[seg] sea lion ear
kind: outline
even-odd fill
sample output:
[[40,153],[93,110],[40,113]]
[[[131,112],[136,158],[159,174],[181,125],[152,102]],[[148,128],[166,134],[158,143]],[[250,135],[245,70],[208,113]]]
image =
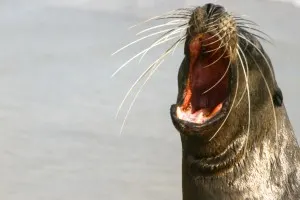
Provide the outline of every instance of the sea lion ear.
[[273,97],[273,101],[274,105],[278,107],[282,106],[283,102],[283,95],[281,89],[278,87],[277,87],[274,92]]

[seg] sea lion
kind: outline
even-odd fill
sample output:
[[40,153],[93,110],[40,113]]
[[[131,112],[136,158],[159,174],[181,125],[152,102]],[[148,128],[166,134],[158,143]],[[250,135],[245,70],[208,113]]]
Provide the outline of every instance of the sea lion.
[[[184,57],[178,72],[178,92],[176,104],[171,106],[170,113],[173,124],[180,134],[182,146],[182,184],[183,200],[241,200],[245,199],[274,200],[300,199],[300,156],[299,147],[284,105],[282,92],[278,86],[271,61],[258,39],[267,40],[263,32],[257,29],[254,22],[230,14],[221,5],[207,4],[201,7],[179,9],[151,19],[170,19],[170,22],[152,27],[140,32],[140,34],[159,27],[175,25],[175,27],[154,33],[143,37],[121,48],[116,53],[141,40],[161,33],[164,34],[149,47],[132,57],[113,74],[114,75],[123,68],[131,61],[139,56],[143,57],[152,48],[172,39],[179,38],[176,42],[150,66],[145,71],[134,83],[127,93],[120,106],[119,110],[134,87],[148,74],[143,86],[159,66],[165,57],[175,50],[178,45],[184,42]],[[132,106],[141,89],[140,89],[131,104],[124,121],[123,125]]]
[[207,4],[202,7],[191,9],[186,36],[184,52],[185,56],[181,64],[178,75],[178,95],[176,104],[171,106],[171,116],[173,124],[180,133],[183,153],[182,162],[182,178],[183,200],[222,199],[261,199],[283,199],[300,199],[300,151],[283,102],[282,92],[277,85],[271,61],[258,40],[260,36],[250,32],[247,26],[252,22],[230,15],[221,5]]

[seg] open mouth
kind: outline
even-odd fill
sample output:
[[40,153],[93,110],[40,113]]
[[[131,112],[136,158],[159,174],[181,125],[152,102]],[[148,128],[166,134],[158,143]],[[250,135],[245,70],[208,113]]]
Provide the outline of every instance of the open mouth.
[[209,34],[199,34],[190,41],[189,46],[189,72],[186,87],[184,90],[183,99],[183,103],[177,107],[176,113],[178,118],[188,122],[200,124],[204,124],[213,119],[223,112],[225,112],[225,108],[228,104],[229,94],[229,72],[230,60],[229,55],[226,49],[217,36],[212,36]]

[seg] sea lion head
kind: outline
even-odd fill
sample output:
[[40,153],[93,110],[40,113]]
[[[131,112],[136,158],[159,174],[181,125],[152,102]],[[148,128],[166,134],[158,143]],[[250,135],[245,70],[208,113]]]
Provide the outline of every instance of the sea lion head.
[[184,58],[178,71],[178,93],[176,103],[171,106],[170,112],[172,121],[175,127],[180,133],[183,150],[183,158],[190,161],[186,163],[197,163],[197,170],[208,174],[229,168],[240,159],[244,157],[257,145],[261,145],[263,138],[271,139],[270,145],[277,144],[277,117],[283,115],[278,113],[283,104],[282,94],[276,82],[271,61],[261,45],[259,39],[267,41],[263,32],[259,30],[254,22],[234,15],[228,12],[221,5],[207,4],[201,7],[179,9],[150,19],[145,22],[155,19],[171,19],[169,22],[148,28],[138,33],[138,35],[161,27],[175,25],[175,27],[162,30],[145,36],[119,49],[114,54],[144,39],[157,35],[163,34],[147,48],[138,53],[123,64],[112,76],[116,74],[130,62],[139,56],[143,57],[153,48],[179,36],[178,40],[168,49],[140,75],[127,92],[119,108],[118,113],[128,96],[141,80],[146,79],[135,96],[126,115],[122,125],[121,132],[131,108],[140,91],[158,67],[169,54],[174,51],[179,44],[184,43]]
[[178,75],[178,94],[176,104],[171,106],[171,118],[176,129],[180,132],[184,154],[188,155],[198,163],[200,170],[206,173],[228,168],[238,159],[242,158],[258,142],[257,138],[265,137],[261,130],[267,129],[266,134],[274,133],[276,139],[276,108],[273,103],[280,100],[273,99],[274,93],[278,90],[271,62],[258,39],[263,39],[261,32],[255,26],[254,22],[229,14],[222,6],[211,4],[207,4],[190,10],[188,25],[186,30],[184,52],[185,56],[180,67]]

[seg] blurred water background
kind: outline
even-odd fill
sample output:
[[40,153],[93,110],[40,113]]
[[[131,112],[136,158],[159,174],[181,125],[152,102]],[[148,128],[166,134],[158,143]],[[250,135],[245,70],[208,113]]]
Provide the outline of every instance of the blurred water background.
[[[113,57],[110,56],[113,51],[136,38],[134,30],[128,31],[128,27],[152,16],[177,8],[190,5],[202,5],[208,1],[194,0],[125,0],[25,0],[0,0],[0,118],[1,122],[0,135],[0,200],[153,200],[181,200],[181,148],[178,134],[172,125],[169,115],[169,106],[175,102],[177,90],[176,81],[177,71],[183,55],[182,47],[178,49],[173,56],[168,58],[145,87],[132,110],[122,135],[118,133],[130,102],[126,103],[118,119],[114,119],[118,106],[129,87],[143,70],[166,47],[158,48],[146,56],[142,63],[134,62],[114,78],[110,78],[111,74],[128,59],[142,48],[141,44],[131,48]],[[274,64],[277,79],[284,95],[284,102],[299,140],[300,136],[299,112],[300,58],[298,54],[300,45],[299,32],[300,10],[296,1],[282,2],[255,0],[241,1],[235,0],[217,1],[235,13],[242,14],[259,23],[262,30],[269,34],[275,41],[275,46],[264,44]]]

